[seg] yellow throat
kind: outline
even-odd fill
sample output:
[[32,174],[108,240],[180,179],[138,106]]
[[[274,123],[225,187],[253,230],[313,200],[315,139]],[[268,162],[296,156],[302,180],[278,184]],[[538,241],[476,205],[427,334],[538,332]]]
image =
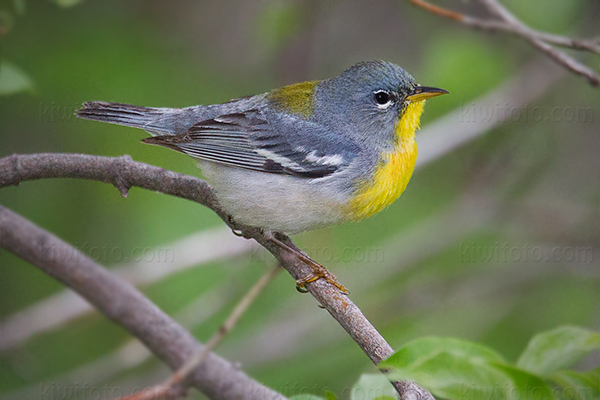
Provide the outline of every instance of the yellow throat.
[[419,128],[420,118],[424,108],[424,100],[409,103],[403,115],[396,124],[396,146],[394,151],[382,154],[380,161],[371,180],[364,182],[359,188],[354,196],[347,205],[349,207],[348,214],[351,220],[361,220],[369,217],[379,212],[394,202],[404,191],[413,173],[417,157],[417,145],[415,139],[415,132]]

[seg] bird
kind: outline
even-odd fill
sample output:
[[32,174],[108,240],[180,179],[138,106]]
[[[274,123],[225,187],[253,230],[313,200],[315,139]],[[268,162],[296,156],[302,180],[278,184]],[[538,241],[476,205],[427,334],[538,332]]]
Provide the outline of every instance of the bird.
[[[396,64],[378,60],[357,63],[333,78],[296,83],[253,96],[237,98],[224,103],[177,108],[159,108],[100,101],[88,101],[75,113],[81,118],[143,129],[151,135],[141,142],[169,148],[193,157],[207,182],[213,187],[215,196],[234,224],[259,228],[269,233],[276,243],[290,251],[295,251],[276,238],[273,233],[293,234],[337,224],[362,220],[380,212],[400,197],[412,176],[417,157],[417,145],[415,139],[426,100],[449,92],[443,89],[420,85],[409,73]],[[298,290],[305,291],[306,284],[324,278],[346,293],[345,288],[322,266],[303,254],[302,258],[315,272],[297,281]]]

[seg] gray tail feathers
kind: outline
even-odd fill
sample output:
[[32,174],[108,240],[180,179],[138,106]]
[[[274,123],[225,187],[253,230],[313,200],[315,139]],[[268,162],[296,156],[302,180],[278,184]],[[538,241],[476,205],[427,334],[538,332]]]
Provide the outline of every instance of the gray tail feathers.
[[79,118],[90,119],[96,121],[107,122],[111,124],[130,126],[143,129],[153,133],[158,133],[165,130],[157,127],[155,122],[161,119],[165,112],[165,109],[147,107],[135,106],[131,104],[111,103],[103,101],[90,101],[83,104],[83,107],[76,111]]

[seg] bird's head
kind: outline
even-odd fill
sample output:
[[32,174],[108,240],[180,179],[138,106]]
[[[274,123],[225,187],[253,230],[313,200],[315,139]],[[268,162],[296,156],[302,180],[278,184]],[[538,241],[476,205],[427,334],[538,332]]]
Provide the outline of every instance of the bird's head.
[[336,77],[322,81],[315,87],[315,105],[314,118],[319,119],[335,126],[343,126],[351,135],[356,135],[355,139],[380,145],[392,141],[398,140],[398,137],[412,136],[418,127],[425,100],[429,98],[448,93],[446,90],[419,85],[411,75],[397,65],[382,61],[373,61],[356,64]]

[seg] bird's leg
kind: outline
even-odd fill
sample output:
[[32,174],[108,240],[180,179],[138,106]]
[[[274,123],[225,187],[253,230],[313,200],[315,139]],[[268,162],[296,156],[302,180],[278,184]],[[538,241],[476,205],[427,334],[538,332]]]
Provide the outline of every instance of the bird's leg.
[[296,255],[297,257],[313,270],[312,273],[296,281],[296,289],[302,293],[307,293],[306,285],[317,280],[322,278],[337,288],[345,294],[349,294],[349,291],[337,280],[335,276],[328,271],[327,268],[311,259],[310,257],[301,251],[293,248],[278,239],[273,232],[267,231],[265,233],[269,240],[281,248]]

